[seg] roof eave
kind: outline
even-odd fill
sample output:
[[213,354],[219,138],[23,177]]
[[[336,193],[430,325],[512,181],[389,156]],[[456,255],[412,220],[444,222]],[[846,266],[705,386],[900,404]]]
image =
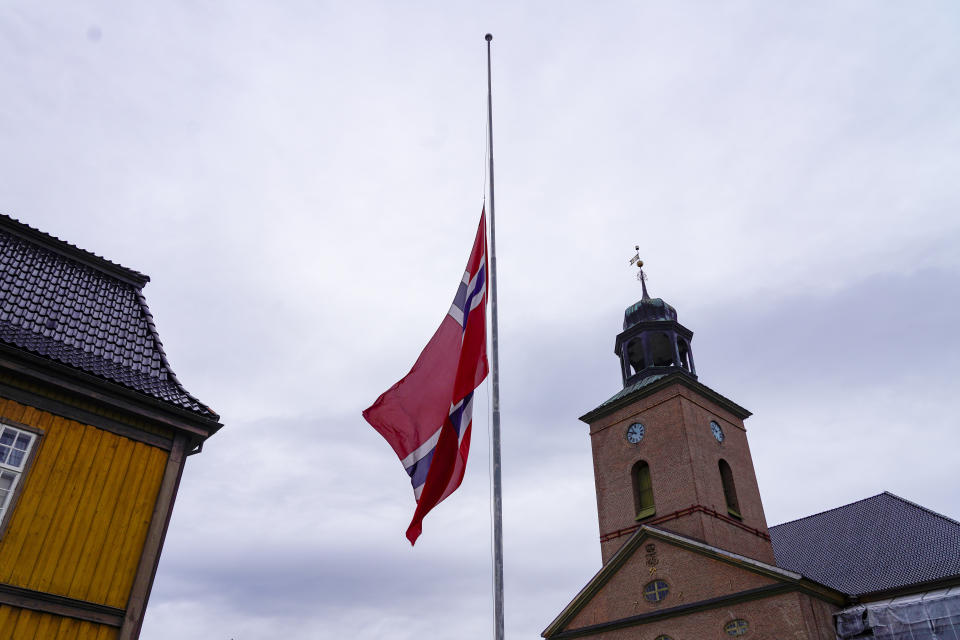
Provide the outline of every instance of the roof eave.
[[30,243],[42,247],[100,271],[140,289],[146,285],[150,280],[149,276],[111,261],[28,225],[4,214],[0,214],[0,229],[25,240]]
[[910,594],[937,590],[956,586],[960,586],[960,574],[926,581],[914,583],[867,593],[850,596],[851,602],[864,603],[887,599]]
[[611,414],[643,398],[674,384],[680,384],[706,397],[740,419],[745,419],[752,415],[750,411],[694,379],[681,370],[671,373],[612,402],[605,403],[586,413],[578,418],[584,422],[590,424],[601,418]]
[[115,409],[133,414],[187,434],[194,440],[203,441],[224,426],[219,421],[220,416],[211,411],[210,416],[205,416],[109,381],[6,344],[0,343],[0,370],[20,375],[42,384],[49,385],[68,393],[97,403],[106,404]]

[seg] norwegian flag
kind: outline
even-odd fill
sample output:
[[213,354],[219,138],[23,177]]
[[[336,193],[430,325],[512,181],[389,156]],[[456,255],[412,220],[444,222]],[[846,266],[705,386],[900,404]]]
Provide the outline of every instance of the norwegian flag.
[[486,280],[487,274],[485,216],[483,212],[471,254],[450,310],[408,374],[379,397],[362,415],[386,439],[398,456],[411,480],[417,505],[406,535],[413,545],[422,531],[422,520],[430,510],[453,492],[462,482],[468,454],[472,421],[472,404],[474,391],[488,374],[486,350]]

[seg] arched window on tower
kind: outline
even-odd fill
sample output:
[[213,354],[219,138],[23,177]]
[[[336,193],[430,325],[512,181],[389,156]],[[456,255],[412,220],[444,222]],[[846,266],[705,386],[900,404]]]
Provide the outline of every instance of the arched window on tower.
[[649,465],[644,461],[640,460],[634,465],[631,472],[633,484],[636,516],[636,520],[640,520],[651,516],[655,514],[655,509],[653,491]]
[[719,468],[727,509],[728,514],[738,519],[742,519],[736,493],[732,471],[728,463],[724,459],[719,459]]

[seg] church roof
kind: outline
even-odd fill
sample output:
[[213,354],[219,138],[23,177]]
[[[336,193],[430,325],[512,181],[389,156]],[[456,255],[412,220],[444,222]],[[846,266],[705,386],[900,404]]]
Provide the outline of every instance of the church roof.
[[651,374],[634,383],[629,385],[606,400],[598,406],[580,417],[580,420],[589,423],[599,418],[614,412],[634,402],[640,398],[676,383],[684,385],[711,399],[737,416],[744,419],[750,416],[751,412],[699,382],[683,369],[674,368],[668,373]]
[[815,581],[850,595],[860,595],[903,588],[912,585],[960,576],[960,523],[888,492],[827,511],[769,528],[778,566],[797,572]]
[[660,298],[651,298],[645,295],[641,300],[632,305],[625,310],[623,328],[626,329],[636,324],[643,322],[676,322],[678,318],[676,309]]
[[217,414],[186,391],[170,368],[142,290],[150,278],[0,214],[0,343],[70,367],[209,419],[218,419]]
[[636,382],[627,386],[623,389],[612,396],[601,404],[598,408],[600,408],[615,404],[619,401],[625,398],[665,377],[667,374],[653,374],[643,378]]

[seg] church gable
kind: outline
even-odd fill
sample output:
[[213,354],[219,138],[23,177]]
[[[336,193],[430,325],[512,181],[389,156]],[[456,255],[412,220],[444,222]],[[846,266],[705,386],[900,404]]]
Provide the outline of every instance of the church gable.
[[734,555],[673,533],[644,526],[634,534],[544,633],[546,638],[563,632],[646,615],[669,614],[673,610],[687,614],[696,609],[699,602],[708,607],[728,597],[736,599],[764,597],[793,589],[800,576],[757,561]]

